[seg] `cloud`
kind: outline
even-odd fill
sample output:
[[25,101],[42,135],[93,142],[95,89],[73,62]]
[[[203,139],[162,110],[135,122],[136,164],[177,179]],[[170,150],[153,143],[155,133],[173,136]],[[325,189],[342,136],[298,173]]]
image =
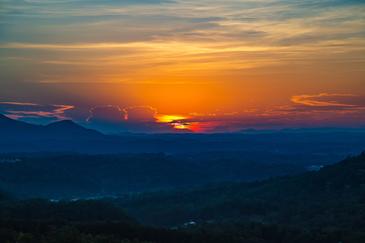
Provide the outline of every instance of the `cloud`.
[[90,109],[90,115],[87,119],[88,122],[95,122],[116,123],[134,123],[155,122],[156,119],[157,110],[149,106],[135,106],[123,108],[113,105],[108,105],[104,106],[97,106]]
[[171,125],[166,123],[158,123],[156,119],[157,115],[157,111],[155,108],[148,106],[134,106],[122,108],[118,106],[110,105],[100,106],[94,107],[90,110],[90,114],[85,125],[89,127],[109,133],[136,132],[152,133],[167,132],[172,132],[173,130]]
[[128,122],[155,122],[156,120],[157,111],[156,109],[149,106],[137,106],[133,107],[129,107],[123,109],[126,113],[126,118]]
[[[71,118],[83,125],[107,133],[121,133],[126,132],[149,133],[182,132],[202,132],[206,133],[223,132],[234,132],[250,128],[259,129],[275,129],[295,127],[350,126],[357,127],[365,125],[365,97],[360,95],[335,93],[322,93],[318,94],[305,94],[292,96],[290,100],[292,104],[259,109],[253,109],[237,111],[217,111],[209,113],[195,113],[175,115],[160,114],[155,108],[148,106],[137,106],[123,107],[112,105],[98,106],[91,108],[68,105],[43,105],[35,103],[26,102],[6,101],[0,102],[0,112],[13,118],[25,121],[43,124],[62,119]],[[86,110],[89,114],[88,118],[80,116]]]
[[106,106],[100,106],[94,107],[90,109],[90,115],[87,119],[87,122],[112,123],[118,123],[125,122],[126,118],[126,112],[118,106],[108,105]]
[[[326,63],[342,62],[352,63],[356,55],[363,64],[364,6],[363,1],[342,1],[338,0],[314,1],[297,1],[275,0],[254,1],[220,0],[203,0],[199,1],[185,0],[168,1],[164,0],[124,1],[70,1],[66,0],[48,1],[34,0],[29,2],[19,1],[5,1],[0,12],[2,16],[2,34],[0,38],[3,58],[24,58],[16,61],[24,67],[31,66],[30,71],[19,79],[43,80],[39,73],[46,74],[61,82],[77,82],[83,77],[89,81],[93,78],[100,82],[110,80],[109,74],[114,74],[120,82],[121,76],[136,80],[144,79],[139,74],[153,70],[157,72],[169,71],[178,75],[181,71],[209,70],[235,71],[242,69],[275,66],[279,63],[285,65],[291,65],[297,62],[313,62],[313,53],[321,52],[321,57],[326,59]],[[15,69],[4,67],[2,71],[12,77],[19,77],[19,68]],[[128,74],[132,69],[136,73],[137,79]],[[17,66],[8,60],[10,67]],[[78,78],[74,77],[75,73],[79,74]],[[62,68],[62,72],[56,71]]]
[[365,124],[365,96],[343,93],[321,93],[319,94],[308,94],[292,96],[290,100],[292,104],[277,106],[272,106],[269,108],[256,109],[244,111],[207,113],[208,114],[191,113],[188,118],[179,120],[172,123],[176,127],[187,131],[198,132],[233,132],[251,128],[258,129],[274,129],[308,127],[321,127],[325,126],[342,127],[363,127]]
[[355,102],[353,101],[358,102],[362,100],[361,96],[358,96],[353,94],[349,94],[325,93],[319,93],[321,94],[310,95],[304,94],[306,95],[298,95],[292,96],[291,100],[294,104],[312,107],[336,108],[355,108],[361,106],[365,104],[357,103],[352,103]]
[[48,105],[27,102],[5,101],[0,101],[0,112],[14,119],[17,119],[25,121],[40,123],[47,123],[51,121],[67,119],[68,118],[64,113],[75,108],[74,106],[70,105],[50,104],[46,104]]

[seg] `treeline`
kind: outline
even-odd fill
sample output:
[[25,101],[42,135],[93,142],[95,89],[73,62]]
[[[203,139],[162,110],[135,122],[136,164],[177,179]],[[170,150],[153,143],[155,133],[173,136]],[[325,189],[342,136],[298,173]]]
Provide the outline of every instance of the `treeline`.
[[128,193],[137,193],[150,191],[187,188],[212,183],[220,183],[226,181],[248,181],[276,176],[304,172],[304,166],[284,163],[251,162],[254,160],[243,159],[239,156],[232,155],[228,157],[223,154],[212,157],[169,156],[162,153],[155,154],[94,155],[67,154],[63,155],[0,155],[0,160],[9,161],[0,163],[0,187],[12,192],[20,197],[41,197],[58,199],[63,198],[76,198],[95,197],[109,195],[118,195]]
[[28,222],[6,222],[0,224],[0,241],[6,243],[153,243],[244,243],[290,243],[294,242],[299,243],[320,243],[341,242],[360,243],[364,242],[364,233],[359,232],[355,233],[349,231],[329,229],[319,229],[311,231],[277,225],[249,224],[245,225],[240,224],[236,225],[229,225],[225,224],[206,227],[202,226],[193,230],[169,230],[141,227],[131,227],[127,225],[115,223],[106,223],[74,224],[70,223],[62,225],[56,225],[49,222]]
[[270,225],[277,225],[295,227],[311,232],[320,229],[331,229],[335,231],[346,231],[354,235],[360,235],[365,239],[363,232],[365,232],[365,154],[349,158],[337,164],[325,167],[317,172],[310,172],[297,176],[276,178],[260,182],[248,183],[229,184],[196,190],[172,192],[151,193],[113,201],[125,208],[129,214],[144,224],[166,226],[180,226],[187,222],[192,221],[199,225],[203,224],[210,225],[225,223],[245,223],[249,222]]
[[116,221],[131,224],[136,223],[133,219],[126,215],[122,209],[112,203],[100,200],[89,200],[67,201],[53,202],[45,199],[15,200],[13,199],[9,200],[4,199],[0,201],[0,220],[17,221],[25,221],[23,220],[38,221],[67,222],[86,222],[109,221]]
[[327,166],[316,172],[310,172],[297,176],[276,178],[260,182],[250,183],[233,183],[207,187],[197,190],[151,193],[116,199],[65,201],[51,201],[38,199],[28,200],[16,200],[4,194],[0,202],[0,242],[19,243],[67,243],[82,243],[86,242],[105,243],[136,243],[145,242],[168,243],[200,243],[204,242],[215,243],[273,243],[342,242],[361,243],[365,241],[365,152],[359,156],[349,158],[335,165]]

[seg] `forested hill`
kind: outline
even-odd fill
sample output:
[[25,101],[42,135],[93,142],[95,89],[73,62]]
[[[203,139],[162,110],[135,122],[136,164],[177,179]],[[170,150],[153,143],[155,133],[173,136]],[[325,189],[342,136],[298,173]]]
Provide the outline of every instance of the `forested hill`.
[[[216,243],[254,243],[263,242],[271,243],[344,242],[363,243],[365,238],[365,153],[349,158],[337,164],[325,167],[317,172],[309,172],[298,176],[284,177],[253,183],[238,183],[207,187],[197,190],[153,193],[135,196],[131,198],[95,200],[65,201],[54,202],[45,200],[30,200],[22,201],[3,198],[0,202],[0,242],[35,243],[41,242],[58,243],[70,242],[77,243],[144,243],[148,242],[165,243],[199,243],[203,242]],[[154,227],[137,224],[136,220],[144,224],[150,224]],[[156,228],[163,225],[174,229]]]
[[277,178],[255,183],[247,183],[229,184],[196,190],[177,192],[154,193],[119,201],[128,212],[142,222],[155,225],[163,225],[167,226],[178,225],[192,221],[203,224],[207,223],[230,222],[255,222],[294,225],[306,228],[325,227],[337,227],[343,229],[350,229],[365,230],[365,213],[365,152],[356,157],[348,158],[339,163],[325,167],[317,172],[310,172],[297,176]]
[[110,155],[83,155],[77,154],[28,156],[24,155],[0,155],[0,188],[12,192],[15,196],[28,198],[33,197],[42,197],[60,199],[97,197],[112,195],[118,195],[128,193],[137,193],[150,191],[193,187],[210,183],[220,183],[224,181],[249,181],[263,179],[275,176],[300,173],[306,170],[304,166],[271,160],[267,162],[261,161],[253,161],[240,155],[232,155],[228,158],[218,155],[213,158],[209,158],[181,156],[170,156],[160,153],[158,154],[132,154]]

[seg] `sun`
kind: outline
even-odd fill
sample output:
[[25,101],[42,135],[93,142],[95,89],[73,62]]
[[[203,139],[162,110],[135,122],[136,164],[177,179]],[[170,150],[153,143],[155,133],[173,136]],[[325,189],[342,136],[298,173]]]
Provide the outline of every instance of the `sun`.
[[188,123],[175,122],[177,123],[173,123],[170,125],[172,125],[174,129],[179,130],[191,130],[189,129],[190,127]]
[[188,116],[178,115],[158,115],[155,117],[157,122],[162,123],[167,123],[173,128],[176,130],[190,130],[190,123],[185,120],[189,118]]
[[162,123],[170,123],[176,121],[184,120],[189,118],[190,117],[179,115],[158,115],[156,116],[157,122]]

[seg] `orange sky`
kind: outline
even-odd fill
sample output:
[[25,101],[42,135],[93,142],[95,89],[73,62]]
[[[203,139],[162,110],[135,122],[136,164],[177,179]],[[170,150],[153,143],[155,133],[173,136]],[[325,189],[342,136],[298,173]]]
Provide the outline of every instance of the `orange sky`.
[[[0,12],[0,102],[4,102],[3,112],[21,111],[21,107],[10,107],[8,102],[33,103],[41,106],[54,105],[65,105],[74,107],[71,111],[65,112],[64,117],[85,121],[93,107],[116,107],[121,110],[130,107],[152,107],[157,115],[180,115],[193,120],[204,117],[209,120],[213,115],[222,117],[221,121],[214,121],[214,125],[226,122],[226,114],[237,114],[231,123],[237,123],[252,119],[259,119],[268,114],[274,117],[279,116],[288,123],[288,117],[308,116],[303,113],[303,107],[312,109],[313,120],[318,120],[318,124],[343,124],[344,109],[358,119],[363,112],[365,89],[365,5],[360,1],[302,1],[264,0],[260,1],[242,0],[220,0],[184,1],[158,0],[115,2],[61,1],[27,1],[15,5],[5,1]],[[304,96],[326,101],[296,102],[293,97]],[[327,117],[327,105],[335,115]],[[310,123],[296,120],[298,125]],[[14,117],[21,119],[22,115],[18,112]]]

